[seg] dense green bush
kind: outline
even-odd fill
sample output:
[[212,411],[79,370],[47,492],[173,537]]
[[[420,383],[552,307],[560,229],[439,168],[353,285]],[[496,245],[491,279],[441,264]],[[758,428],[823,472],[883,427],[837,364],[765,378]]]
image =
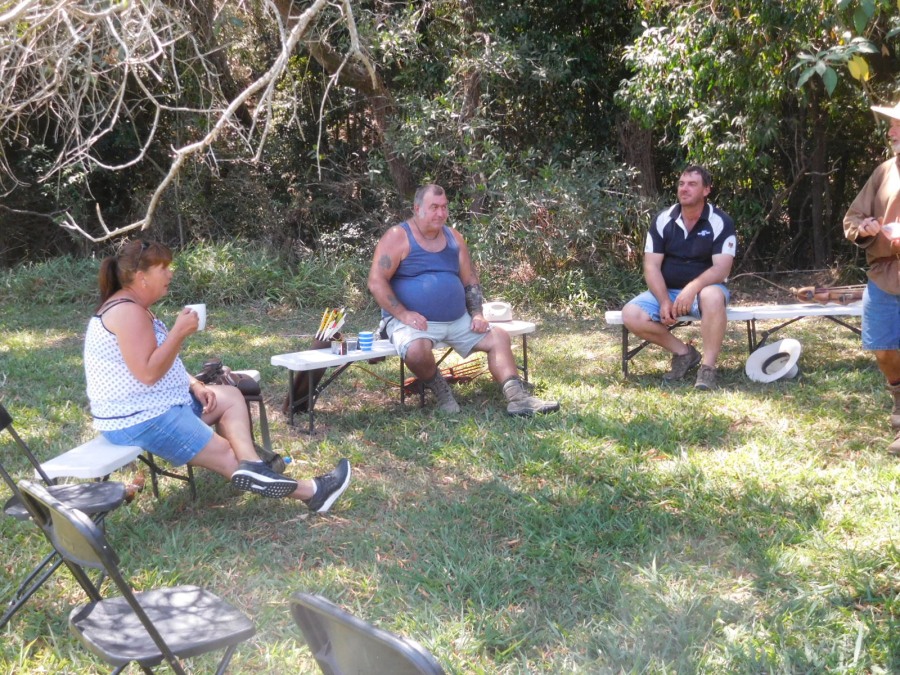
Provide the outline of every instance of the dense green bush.
[[38,263],[30,263],[0,272],[0,298],[4,302],[21,302],[26,300],[33,304],[46,304],[69,303],[76,305],[87,305],[96,301],[98,295],[97,286],[97,274],[100,262],[91,258],[78,258],[70,256],[62,256]]
[[640,263],[643,240],[650,216],[658,204],[641,197],[634,188],[635,177],[632,171],[607,154],[583,153],[566,164],[527,158],[519,161],[525,166],[529,180],[517,178],[523,169],[517,169],[498,181],[499,192],[492,196],[490,216],[470,215],[471,225],[461,227],[472,249],[473,259],[495,286],[501,287],[509,300],[526,301],[575,308],[616,305],[640,283]]
[[[315,255],[290,265],[284,257],[262,245],[245,242],[234,242],[222,245],[202,243],[175,254],[173,265],[175,276],[165,303],[174,305],[202,300],[210,304],[226,306],[239,303],[256,302],[272,305],[286,305],[299,308],[332,305],[340,302],[360,309],[370,302],[365,286],[369,261],[348,257],[333,261]],[[97,277],[100,261],[96,258],[80,258],[64,256],[41,263],[30,264],[3,272],[0,276],[0,298],[4,301],[21,301],[24,297],[36,304],[71,304],[85,307],[92,306],[98,299]]]
[[[224,306],[247,303],[301,309],[340,305],[357,310],[374,309],[374,302],[366,287],[371,251],[370,246],[354,255],[311,254],[294,262],[292,257],[255,242],[232,242],[220,245],[202,243],[175,253],[173,264],[175,275],[168,295],[161,303],[168,307],[202,300],[211,305]],[[559,311],[576,311],[616,304],[633,291],[641,276],[634,266],[617,264],[614,257],[626,255],[627,248],[618,237],[600,227],[592,233],[573,231],[567,237],[587,236],[597,250],[589,268],[561,254],[565,249],[561,225],[549,230],[532,230],[523,216],[503,221],[503,229],[499,233],[479,225],[463,227],[479,259],[478,263],[488,298],[504,298],[523,310],[551,304]],[[0,300],[19,303],[24,298],[37,305],[70,304],[89,310],[98,300],[97,276],[100,258],[64,256],[0,272]],[[554,218],[569,218],[572,202],[554,207]],[[516,248],[516,240],[532,237],[525,249]]]

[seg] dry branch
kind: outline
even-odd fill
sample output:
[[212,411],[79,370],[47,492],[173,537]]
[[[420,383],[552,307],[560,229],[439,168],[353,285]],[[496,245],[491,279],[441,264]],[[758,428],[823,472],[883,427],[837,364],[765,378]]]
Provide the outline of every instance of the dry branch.
[[[269,0],[262,2],[263,14],[278,24],[281,49],[266,72],[240,90],[231,79],[222,75],[221,53],[208,50],[209,26],[214,6],[220,10],[229,4],[234,10],[249,9],[249,0],[217,2],[213,0],[57,0],[53,2],[24,0],[0,16],[0,140],[28,148],[41,144],[53,148],[53,159],[38,179],[47,183],[64,174],[84,175],[93,170],[120,171],[148,159],[148,151],[156,141],[163,113],[188,112],[206,117],[207,134],[172,149],[170,165],[152,195],[141,219],[112,230],[105,221],[99,203],[95,206],[102,234],[92,234],[62,207],[56,221],[96,243],[150,225],[164,193],[190,158],[206,155],[214,163],[215,143],[226,131],[243,145],[246,159],[258,160],[268,135],[276,86],[286,75],[289,61],[301,42],[309,39],[317,18],[329,4],[329,0],[314,0],[304,11],[283,13],[286,3]],[[138,141],[134,154],[115,165],[100,159],[97,144],[117,129],[129,129]],[[340,9],[353,46],[345,56],[361,63],[374,84],[377,80],[374,69],[361,51],[349,1],[341,0]],[[0,193],[7,194],[26,184],[15,173],[5,152],[0,155]],[[188,105],[183,79],[192,77],[192,86],[200,88],[201,107]]]

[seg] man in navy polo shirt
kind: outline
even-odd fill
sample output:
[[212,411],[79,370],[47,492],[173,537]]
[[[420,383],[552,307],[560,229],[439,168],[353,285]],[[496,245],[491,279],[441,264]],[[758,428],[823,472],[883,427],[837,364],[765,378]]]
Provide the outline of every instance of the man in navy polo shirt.
[[[694,165],[685,169],[678,182],[678,203],[658,214],[652,223],[646,240],[643,267],[648,289],[625,305],[622,312],[624,325],[636,336],[660,346],[672,353],[671,368],[662,378],[668,381],[680,379],[696,366],[700,365],[695,385],[696,389],[707,390],[715,387],[716,363],[724,337],[727,322],[726,313],[729,293],[724,284],[732,268],[737,245],[735,228],[732,219],[724,212],[706,201],[712,186],[711,174],[703,167]],[[680,316],[703,317],[700,325],[703,348],[703,354],[676,337],[670,330]]]

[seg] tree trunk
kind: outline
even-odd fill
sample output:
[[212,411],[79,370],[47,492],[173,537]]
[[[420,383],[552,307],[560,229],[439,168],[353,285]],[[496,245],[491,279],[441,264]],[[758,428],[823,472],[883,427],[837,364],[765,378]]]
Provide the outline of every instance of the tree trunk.
[[813,147],[810,159],[810,184],[811,194],[810,217],[813,245],[813,262],[816,268],[821,268],[826,264],[827,256],[827,238],[824,229],[824,197],[826,188],[827,164],[827,118],[823,115],[818,96],[814,95],[812,99],[812,109],[811,122]]
[[637,187],[642,196],[655,197],[659,195],[660,190],[653,159],[653,147],[651,131],[643,127],[634,120],[626,119],[618,125],[619,146],[624,160],[628,165],[637,168],[640,174],[640,179]]
[[[372,111],[372,122],[376,135],[376,139],[384,154],[390,175],[399,194],[408,199],[413,197],[417,184],[407,163],[397,152],[391,138],[391,128],[397,115],[397,110],[392,97],[383,80],[377,71],[369,71],[354,60],[349,60],[341,69],[337,84],[352,87],[364,95]],[[329,75],[336,74],[344,60],[344,56],[336,51],[329,45],[320,41],[306,41],[305,45],[310,54]],[[290,18],[293,0],[276,0],[275,4],[287,25],[291,25],[295,19]]]
[[[463,102],[460,121],[464,124],[470,122],[479,111],[481,103],[482,87],[482,72],[480,66],[472,65],[464,75],[463,86]],[[484,213],[484,203],[487,193],[486,188],[486,178],[483,172],[478,171],[470,174],[468,178],[473,199],[470,210],[475,214],[480,215]],[[468,41],[470,45],[477,39],[477,20],[474,0],[463,0],[461,4],[464,24]],[[476,130],[474,138],[478,145],[474,152],[479,160],[484,156],[480,143],[484,134]],[[490,37],[484,34],[485,50],[491,50]],[[473,64],[478,61],[471,59]]]
[[[230,101],[238,97],[243,88],[235,80],[229,64],[225,50],[219,46],[216,40],[213,25],[215,10],[213,0],[168,0],[172,6],[188,14],[196,38],[202,51],[208,63],[212,65],[212,73],[225,100]],[[246,105],[241,105],[235,111],[235,117],[248,129],[253,123],[251,112]]]

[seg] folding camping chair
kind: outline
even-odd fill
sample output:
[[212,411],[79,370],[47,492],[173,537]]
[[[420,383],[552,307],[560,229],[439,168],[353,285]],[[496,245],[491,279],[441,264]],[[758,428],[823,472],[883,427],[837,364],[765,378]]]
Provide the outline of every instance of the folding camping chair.
[[[121,673],[131,662],[137,662],[145,672],[165,661],[176,674],[187,675],[179,660],[222,649],[226,650],[215,672],[224,673],[237,646],[255,635],[255,625],[239,610],[205,589],[189,585],[134,592],[118,567],[119,559],[96,524],[80,511],[67,506],[55,498],[42,485],[22,480],[19,485],[25,507],[59,554],[66,560],[92,600],[71,610],[68,621],[70,628],[87,649],[114,667],[113,674]],[[103,598],[98,587],[91,584],[83,567],[102,569],[118,590],[120,596]]]
[[434,657],[418,643],[376,627],[343,610],[333,603],[320,596],[298,592],[291,596],[290,602],[292,616],[300,629],[324,675],[355,675],[359,673],[389,673],[393,675],[441,675],[445,672]]
[[[126,499],[126,488],[122,483],[110,482],[57,485],[43,472],[37,459],[13,427],[13,419],[4,406],[0,403],[0,432],[5,431],[11,436],[21,454],[25,456],[52,495],[61,501],[81,510],[100,524],[107,513],[121,505]],[[54,549],[27,575],[9,601],[5,612],[0,620],[0,628],[6,625],[12,617],[47,580],[63,562]],[[22,501],[21,494],[15,482],[5,467],[0,462],[0,475],[12,491],[12,495],[3,506],[3,514],[18,520],[28,520],[30,516]]]

